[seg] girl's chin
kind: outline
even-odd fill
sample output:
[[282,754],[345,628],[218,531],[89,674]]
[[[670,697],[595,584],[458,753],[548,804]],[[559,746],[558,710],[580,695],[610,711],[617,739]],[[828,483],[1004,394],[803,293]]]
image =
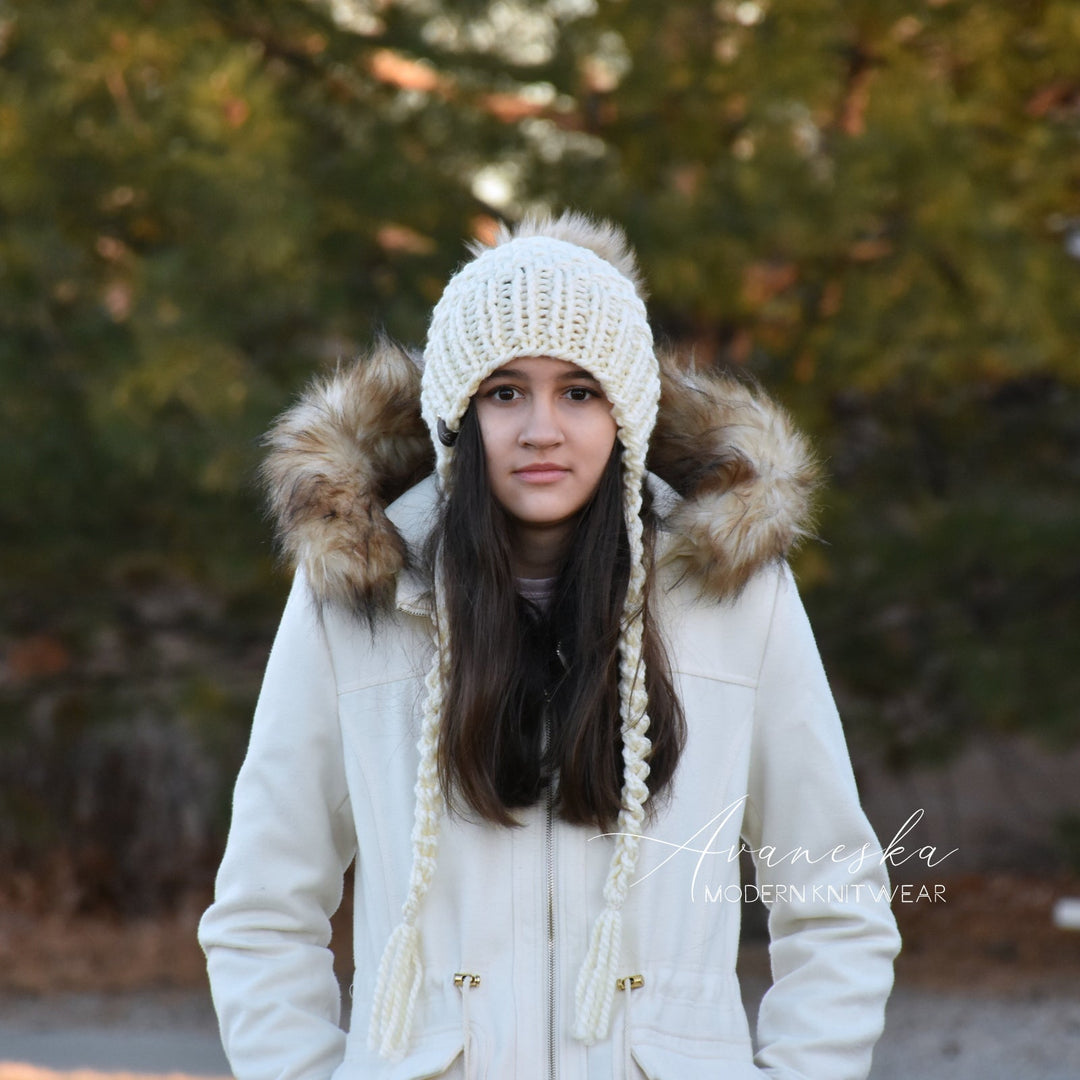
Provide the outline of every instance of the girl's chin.
[[519,507],[505,507],[507,513],[517,528],[524,530],[548,530],[569,524],[578,516],[581,507],[542,508],[517,506]]

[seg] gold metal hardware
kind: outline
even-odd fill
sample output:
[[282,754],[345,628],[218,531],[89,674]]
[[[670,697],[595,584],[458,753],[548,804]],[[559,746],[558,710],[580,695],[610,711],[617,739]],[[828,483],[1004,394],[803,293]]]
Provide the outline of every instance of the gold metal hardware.
[[465,973],[459,972],[454,975],[453,982],[455,987],[460,988],[464,987],[475,988],[480,985],[480,976],[476,974]]
[[619,991],[641,989],[644,985],[644,979],[642,974],[636,974],[626,977],[617,979],[616,986]]

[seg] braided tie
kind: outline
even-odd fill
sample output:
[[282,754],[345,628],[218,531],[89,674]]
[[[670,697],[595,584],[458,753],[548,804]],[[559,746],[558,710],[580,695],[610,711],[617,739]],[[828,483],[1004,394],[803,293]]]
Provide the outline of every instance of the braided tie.
[[449,655],[446,615],[440,573],[436,573],[436,626],[433,634],[434,656],[425,681],[427,696],[417,748],[420,760],[415,788],[415,812],[412,839],[413,859],[407,895],[402,908],[402,919],[389,938],[379,965],[368,1036],[368,1048],[391,1062],[401,1060],[407,1049],[413,1025],[416,1003],[423,976],[420,935],[416,923],[421,903],[429,890],[435,871],[443,799],[438,782],[437,767],[438,734]]
[[623,744],[624,780],[615,846],[603,892],[605,907],[593,927],[590,947],[578,975],[575,994],[574,1036],[590,1045],[608,1035],[622,940],[622,908],[637,865],[644,814],[644,804],[648,797],[647,778],[649,770],[646,758],[651,747],[647,734],[649,724],[642,653],[643,607],[645,579],[641,509],[641,471],[626,468],[624,494],[631,569],[624,609],[624,627],[620,639],[620,710]]

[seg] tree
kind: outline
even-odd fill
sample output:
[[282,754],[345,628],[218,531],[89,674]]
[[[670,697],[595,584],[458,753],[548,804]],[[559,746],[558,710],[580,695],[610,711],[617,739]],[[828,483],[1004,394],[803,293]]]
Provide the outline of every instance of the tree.
[[727,365],[763,379],[815,435],[832,475],[819,530],[829,543],[805,549],[797,566],[854,737],[871,737],[898,768],[989,729],[1028,729],[1074,739],[1080,679],[1066,653],[1076,636],[1078,413],[1080,198],[1080,13],[1066,0],[997,5],[961,0],[739,2],[335,0],[67,0],[59,6],[9,0],[0,4],[0,452],[4,579],[8,774],[2,778],[0,849],[15,851],[32,820],[41,839],[71,834],[74,809],[54,796],[57,775],[143,724],[168,736],[140,743],[196,783],[205,818],[192,835],[192,867],[213,836],[281,593],[252,483],[260,432],[312,371],[359,351],[378,327],[417,344],[445,278],[465,254],[461,239],[534,207],[576,206],[624,222],[643,262],[657,334],[692,349],[700,365]]

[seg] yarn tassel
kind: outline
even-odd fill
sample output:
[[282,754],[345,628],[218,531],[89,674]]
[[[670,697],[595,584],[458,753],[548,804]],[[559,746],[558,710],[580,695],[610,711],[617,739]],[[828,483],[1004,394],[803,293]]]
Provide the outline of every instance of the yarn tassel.
[[385,1060],[400,1061],[408,1048],[416,1002],[423,975],[419,932],[416,926],[403,921],[395,929],[387,943],[380,963],[368,1037],[368,1049],[377,1051]]
[[575,994],[576,1010],[574,1036],[590,1046],[606,1036],[609,1028],[621,949],[622,911],[609,905],[597,920],[594,926],[589,950],[579,972]]

